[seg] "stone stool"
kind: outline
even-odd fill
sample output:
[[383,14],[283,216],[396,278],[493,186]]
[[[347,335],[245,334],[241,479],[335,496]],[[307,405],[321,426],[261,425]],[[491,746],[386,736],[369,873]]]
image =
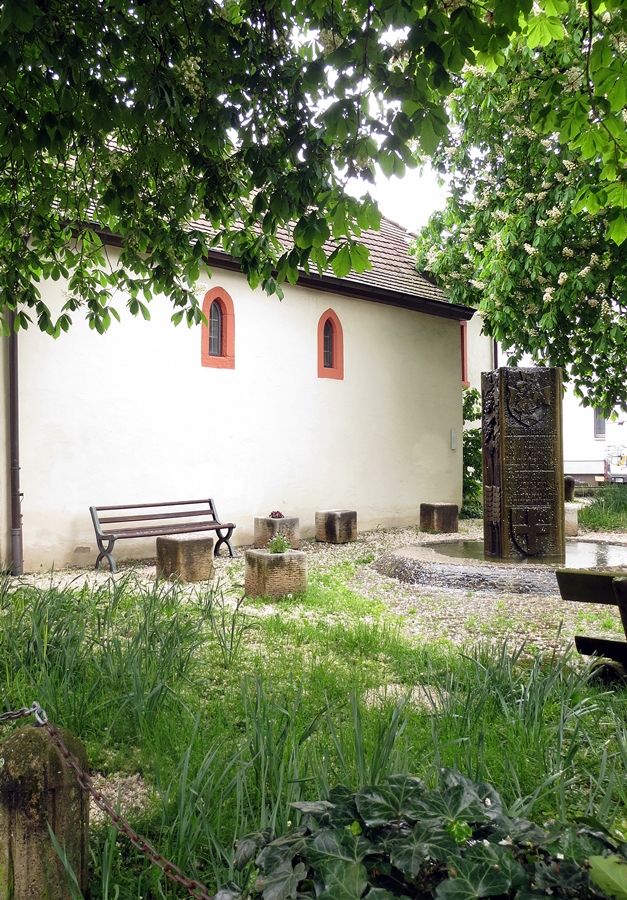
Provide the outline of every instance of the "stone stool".
[[458,532],[458,517],[459,509],[456,504],[444,503],[420,503],[420,530],[424,532],[430,532],[449,533]]
[[292,549],[299,549],[300,545],[299,528],[299,517],[285,517],[281,518],[265,517],[254,517],[254,534],[253,547],[258,549],[267,547],[269,541],[279,534],[285,537],[290,543]]
[[339,544],[357,540],[357,512],[352,510],[325,510],[315,512],[315,536],[317,541]]
[[578,504],[568,502],[564,504],[565,520],[565,528],[564,533],[566,537],[573,537],[578,535]]
[[183,582],[195,582],[208,580],[213,578],[214,572],[213,551],[214,541],[213,537],[209,537],[207,532],[192,533],[157,537],[156,543],[157,551],[157,574],[164,579],[174,577]]
[[282,553],[275,553],[262,549],[252,549],[245,552],[245,595],[252,597],[261,597],[265,596],[280,597],[305,591],[307,587],[307,555],[303,551],[295,550],[289,550]]

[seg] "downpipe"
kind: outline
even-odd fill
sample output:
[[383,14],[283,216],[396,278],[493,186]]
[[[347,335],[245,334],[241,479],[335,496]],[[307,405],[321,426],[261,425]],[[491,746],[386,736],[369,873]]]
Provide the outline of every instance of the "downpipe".
[[10,330],[9,341],[9,399],[10,477],[11,526],[11,574],[16,575],[23,575],[23,539],[21,505],[19,439],[19,400],[18,335],[15,329],[15,310],[8,310],[8,322]]

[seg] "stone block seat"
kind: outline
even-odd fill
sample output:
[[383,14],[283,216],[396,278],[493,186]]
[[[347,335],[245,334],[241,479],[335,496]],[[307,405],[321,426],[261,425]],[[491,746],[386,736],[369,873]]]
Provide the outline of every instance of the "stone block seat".
[[214,574],[213,553],[214,539],[206,533],[192,533],[157,537],[156,541],[157,557],[157,575],[165,579],[174,577],[183,582],[198,582],[212,579]]
[[289,541],[292,549],[299,549],[300,545],[299,522],[299,517],[288,517],[276,518],[268,516],[269,517],[254,517],[254,533],[253,548],[259,549],[266,548],[270,540],[271,540],[279,533]]
[[353,510],[346,510],[337,509],[319,511],[315,512],[315,536],[317,541],[339,544],[355,541],[357,537],[357,513]]
[[252,549],[245,552],[245,595],[252,597],[260,597],[269,596],[278,598],[305,591],[307,587],[307,555],[303,551],[295,550],[289,550],[282,553],[273,553],[264,549]]
[[451,533],[458,532],[459,526],[458,518],[459,512],[458,505],[449,503],[438,502],[434,503],[420,503],[420,530],[425,532],[438,533]]

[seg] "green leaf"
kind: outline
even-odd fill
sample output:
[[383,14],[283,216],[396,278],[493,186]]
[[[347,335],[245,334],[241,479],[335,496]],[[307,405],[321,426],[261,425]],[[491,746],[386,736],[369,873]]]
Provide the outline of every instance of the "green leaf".
[[252,860],[257,853],[259,849],[263,848],[268,842],[273,840],[274,836],[271,829],[266,829],[245,835],[236,842],[236,853],[234,859],[234,865],[236,869],[241,870]]
[[289,805],[307,815],[311,815],[319,817],[327,813],[334,805],[327,801],[314,801],[312,802],[291,802]]
[[461,854],[454,839],[446,832],[437,826],[418,823],[409,836],[395,838],[385,844],[389,849],[391,861],[406,877],[415,878],[426,860],[431,858],[446,863]]
[[619,246],[622,245],[627,237],[627,220],[622,210],[619,215],[608,223],[608,236],[613,242]]
[[332,253],[329,259],[334,273],[337,278],[342,278],[349,274],[351,270],[351,255],[349,247],[345,245]]
[[308,858],[316,865],[332,859],[340,859],[352,862],[361,862],[365,856],[373,850],[372,844],[367,840],[359,835],[355,835],[350,830],[346,829],[340,832],[328,830],[324,830],[317,833],[310,839],[308,849]]
[[621,857],[614,855],[605,857],[599,856],[593,856],[589,858],[590,872],[590,879],[607,894],[620,900],[627,900],[627,861]]
[[485,897],[498,896],[506,893],[511,888],[511,880],[508,875],[501,871],[497,863],[487,857],[477,859],[461,859],[448,867],[450,877],[439,883],[435,894],[436,900],[474,900]]
[[480,823],[488,821],[484,805],[479,799],[474,791],[464,784],[459,784],[441,791],[426,791],[420,803],[423,808],[425,816],[432,819],[437,819],[447,823],[462,821],[470,823]]
[[337,859],[321,865],[320,869],[325,889],[320,895],[318,900],[360,900],[368,883],[368,879],[366,869],[361,863],[344,861]]
[[527,31],[527,43],[530,48],[534,49],[539,46],[545,46],[549,44],[554,40],[563,40],[565,36],[564,27],[560,19],[555,16],[540,15],[532,17],[528,24]]
[[260,876],[255,884],[255,890],[262,893],[264,900],[287,900],[296,897],[298,883],[306,877],[307,869],[302,863],[298,863],[296,867],[292,866],[291,862],[285,861],[274,868],[266,875]]
[[400,821],[416,822],[424,813],[424,808],[419,800],[424,793],[424,783],[418,778],[410,776],[397,776],[389,779],[388,783],[374,787],[365,787],[356,794],[356,804],[362,818],[369,827]]
[[306,830],[305,825],[285,834],[265,846],[259,854],[255,862],[258,868],[266,872],[287,861],[291,861],[295,856],[304,854],[306,846],[305,834]]

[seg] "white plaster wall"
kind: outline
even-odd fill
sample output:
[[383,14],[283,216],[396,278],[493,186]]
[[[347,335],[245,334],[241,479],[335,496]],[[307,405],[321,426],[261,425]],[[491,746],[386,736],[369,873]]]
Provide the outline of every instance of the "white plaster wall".
[[468,358],[468,379],[471,387],[481,391],[481,376],[482,372],[492,371],[494,367],[493,360],[493,339],[482,332],[483,320],[481,313],[477,312],[468,323],[467,328]]
[[[126,314],[106,335],[98,335],[78,318],[68,334],[55,341],[33,328],[20,335],[22,470],[25,570],[93,563],[97,551],[88,506],[215,497],[220,518],[236,522],[236,543],[251,543],[253,518],[276,509],[300,517],[302,534],[312,535],[316,509],[345,507],[357,509],[360,530],[418,522],[421,501],[461,502],[461,450],[450,450],[450,428],[461,430],[459,322],[302,288],[287,288],[284,301],[250,289],[242,275],[215,269],[209,287],[221,286],[231,294],[235,310],[235,370],[200,367],[200,328],[174,327],[170,321],[172,309],[164,298],[152,301],[150,323]],[[322,313],[331,306],[340,318],[344,332],[344,381],[317,378],[317,324]],[[154,557],[154,541],[120,541],[115,550],[117,558]],[[52,308],[62,303],[63,283],[51,283],[42,290]]]
[[583,407],[571,388],[567,386],[565,391],[563,405],[564,449],[564,466],[566,474],[581,475],[604,475],[604,462],[608,448],[614,446],[623,447],[627,446],[627,416],[623,413],[619,414],[617,420],[606,419],[606,438],[594,438],[594,407]]

